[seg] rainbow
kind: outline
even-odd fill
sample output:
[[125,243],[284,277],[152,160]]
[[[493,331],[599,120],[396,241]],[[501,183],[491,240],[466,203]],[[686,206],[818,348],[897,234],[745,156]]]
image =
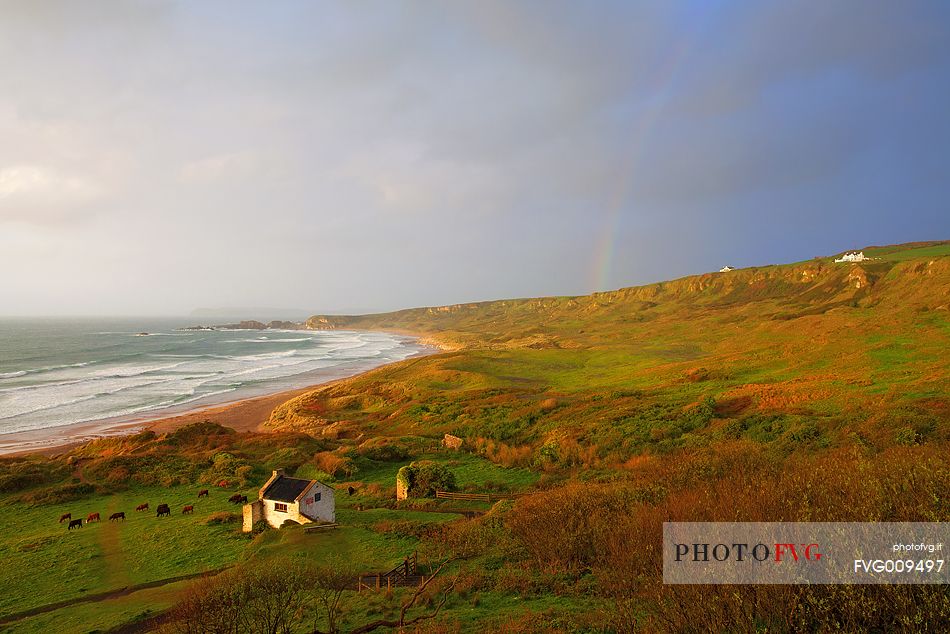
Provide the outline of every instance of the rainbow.
[[659,73],[662,79],[649,100],[636,115],[627,152],[621,165],[616,182],[610,193],[599,236],[595,242],[590,270],[589,290],[594,293],[612,288],[611,277],[622,215],[625,211],[635,175],[659,116],[667,105],[684,67],[683,63],[692,47],[692,42],[685,38],[679,42]]

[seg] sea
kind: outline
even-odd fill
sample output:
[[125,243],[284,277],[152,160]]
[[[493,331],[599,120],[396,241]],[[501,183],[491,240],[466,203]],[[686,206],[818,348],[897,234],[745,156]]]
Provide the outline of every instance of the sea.
[[0,434],[32,431],[121,417],[146,418],[283,391],[355,374],[378,366],[424,353],[426,348],[410,337],[386,333],[354,331],[265,330],[181,330],[194,324],[186,318],[141,319],[127,318],[4,318],[0,320]]

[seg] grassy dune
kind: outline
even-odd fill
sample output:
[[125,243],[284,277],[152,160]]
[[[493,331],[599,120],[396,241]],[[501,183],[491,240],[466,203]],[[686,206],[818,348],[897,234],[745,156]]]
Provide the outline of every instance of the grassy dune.
[[374,434],[453,434],[513,446],[579,443],[596,451],[590,462],[618,464],[643,453],[665,453],[679,448],[707,446],[723,438],[745,438],[768,444],[779,451],[870,443],[882,447],[901,442],[946,441],[950,404],[946,391],[950,370],[950,243],[867,249],[876,259],[864,264],[833,264],[830,257],[803,263],[706,274],[658,284],[584,296],[486,302],[355,317],[313,317],[312,327],[391,329],[418,332],[456,349],[452,352],[396,364],[302,396],[277,409],[270,420],[274,427],[313,429],[334,423],[356,426]]

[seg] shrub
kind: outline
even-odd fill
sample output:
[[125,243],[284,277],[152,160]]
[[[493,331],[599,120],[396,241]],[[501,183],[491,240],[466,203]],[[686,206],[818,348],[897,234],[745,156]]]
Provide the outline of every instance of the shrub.
[[0,493],[13,492],[43,484],[49,484],[66,478],[70,471],[62,462],[43,459],[15,459],[0,459]]
[[86,483],[79,483],[77,484],[68,484],[46,488],[24,494],[20,499],[24,503],[34,506],[57,504],[68,502],[88,497],[96,492],[96,486]]
[[349,477],[358,471],[358,470],[352,459],[335,452],[331,452],[327,451],[316,454],[313,459],[314,465],[318,468],[334,478]]
[[230,512],[217,512],[208,516],[204,521],[204,525],[219,525],[235,523],[243,521],[243,516],[239,514]]
[[445,465],[429,461],[421,461],[402,467],[397,473],[397,480],[404,482],[409,497],[433,497],[437,491],[452,491],[456,489],[456,477]]
[[370,460],[386,462],[401,462],[409,459],[410,454],[407,448],[399,444],[393,443],[384,443],[360,448],[359,453]]
[[904,427],[896,431],[895,438],[897,444],[904,446],[913,446],[921,443],[921,435],[913,427]]

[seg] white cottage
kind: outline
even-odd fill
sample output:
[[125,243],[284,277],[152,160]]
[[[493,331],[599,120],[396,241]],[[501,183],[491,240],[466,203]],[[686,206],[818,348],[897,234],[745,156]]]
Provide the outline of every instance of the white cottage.
[[255,523],[263,519],[272,527],[278,528],[288,520],[301,524],[316,522],[335,522],[335,501],[333,488],[319,481],[288,477],[282,470],[275,470],[270,478],[260,490],[258,499],[243,507],[243,532],[251,532]]
[[852,252],[846,253],[840,258],[834,260],[835,263],[850,262],[862,262],[872,259],[864,255],[863,251],[861,252]]

